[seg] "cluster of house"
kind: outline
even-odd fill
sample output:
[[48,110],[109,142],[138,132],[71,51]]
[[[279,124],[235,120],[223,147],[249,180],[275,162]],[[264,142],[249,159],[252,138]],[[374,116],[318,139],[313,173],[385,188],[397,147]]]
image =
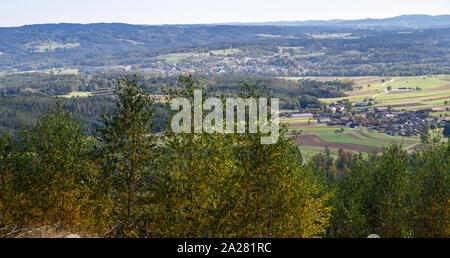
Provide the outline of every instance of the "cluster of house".
[[163,60],[155,59],[154,63],[133,67],[135,69],[139,69],[158,74],[178,75],[180,72],[187,73],[216,74],[230,73],[249,74],[258,73],[256,74],[282,75],[284,76],[301,74],[306,68],[294,66],[286,67],[284,65],[273,62],[273,57],[250,57],[238,55],[230,55],[228,56],[216,56],[206,61],[196,61],[189,58],[180,61],[175,64]]
[[[354,107],[361,107],[348,114],[345,110],[345,100],[329,104],[327,111],[321,113],[320,109],[303,109],[299,112],[283,114],[292,118],[308,118],[317,119],[318,124],[326,124],[330,126],[334,126],[338,125],[345,126],[352,128],[358,128],[362,127],[395,136],[408,136],[419,135],[422,131],[425,125],[431,128],[444,127],[448,124],[450,124],[450,120],[440,119],[440,117],[431,115],[434,112],[450,111],[448,107],[431,108],[415,111],[396,111],[388,107],[377,107],[369,109],[368,107],[361,106],[356,103],[353,104]],[[364,103],[370,103],[370,100],[362,102]]]

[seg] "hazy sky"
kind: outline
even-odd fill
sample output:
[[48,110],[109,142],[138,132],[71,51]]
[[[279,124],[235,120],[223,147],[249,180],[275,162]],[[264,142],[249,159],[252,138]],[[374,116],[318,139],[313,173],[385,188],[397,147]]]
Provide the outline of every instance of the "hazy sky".
[[183,24],[229,22],[287,21],[317,19],[337,19],[382,18],[405,14],[450,14],[450,0],[372,0],[368,1],[344,0],[244,0],[0,0],[0,26],[18,26],[26,24],[67,22],[74,23],[119,22],[134,24]]

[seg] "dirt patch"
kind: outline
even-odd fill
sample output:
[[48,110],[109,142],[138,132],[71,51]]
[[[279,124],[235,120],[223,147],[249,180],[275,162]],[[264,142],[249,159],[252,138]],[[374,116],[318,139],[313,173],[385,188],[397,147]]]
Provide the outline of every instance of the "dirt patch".
[[352,151],[369,153],[370,152],[376,152],[378,153],[383,152],[383,148],[376,147],[356,144],[349,143],[345,143],[329,142],[325,141],[316,135],[300,135],[302,136],[297,136],[296,141],[297,144],[302,145],[308,146],[325,147],[340,149],[352,150]]

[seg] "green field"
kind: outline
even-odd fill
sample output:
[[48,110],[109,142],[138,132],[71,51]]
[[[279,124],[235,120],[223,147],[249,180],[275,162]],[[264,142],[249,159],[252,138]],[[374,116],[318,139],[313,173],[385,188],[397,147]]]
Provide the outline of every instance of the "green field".
[[[445,100],[450,102],[450,75],[434,75],[430,76],[400,77],[382,77],[376,76],[354,77],[312,77],[313,79],[322,80],[350,79],[355,81],[355,90],[347,93],[349,96],[338,98],[319,99],[330,104],[339,100],[348,99],[353,102],[360,102],[367,98],[374,98],[373,105],[368,108],[392,106],[393,110],[416,110],[437,107],[450,107],[450,105],[444,105]],[[311,135],[319,137],[323,141],[335,144],[332,146],[338,146],[338,143],[347,144],[351,144],[381,148],[387,147],[392,144],[401,144],[405,150],[412,151],[413,147],[420,142],[420,137],[412,137],[392,136],[374,131],[368,131],[363,128],[361,132],[355,131],[351,131],[344,126],[328,126],[324,124],[318,124],[316,119],[310,118],[292,118],[282,117],[279,121],[289,124],[288,131],[289,135]],[[302,145],[300,148],[306,153],[313,155],[320,153],[324,153],[324,147]],[[450,118],[450,111],[432,113],[432,115],[442,118]],[[431,136],[442,136],[442,129],[437,129],[430,132]],[[338,148],[330,148],[332,155],[337,155]],[[290,77],[285,79],[297,80],[303,78],[299,77]],[[343,133],[337,133],[334,131],[344,129]],[[386,92],[387,86],[394,90]],[[408,90],[400,90],[400,88],[405,88]]]
[[[306,160],[318,154],[325,154],[325,148],[321,147],[309,146],[301,146],[299,147],[302,153],[302,154]],[[331,157],[336,158],[338,157],[338,152],[339,150],[335,148],[329,148]]]
[[234,48],[229,48],[231,49],[214,50],[213,50],[208,53],[215,55],[225,55],[223,56],[237,54],[244,52],[242,50]]
[[[354,77],[353,79],[356,83],[354,91],[348,92],[349,96],[346,97],[321,99],[319,100],[329,103],[344,99],[348,99],[353,102],[360,102],[367,98],[371,98],[375,99],[373,107],[394,106],[395,109],[404,110],[416,110],[435,107],[450,107],[450,105],[443,104],[446,100],[450,102],[450,75],[433,75],[431,76],[401,77]],[[385,89],[390,86],[393,90],[386,94]],[[401,88],[407,88],[407,90],[398,90]],[[450,115],[449,111],[443,115]],[[336,76],[329,79],[338,79]],[[417,86],[421,90],[416,90]],[[381,82],[384,78],[385,83]],[[348,79],[349,77],[344,78]]]
[[[396,144],[401,144],[403,141],[403,147],[408,147],[412,144],[406,144],[409,143],[416,142],[414,138],[398,137],[399,138],[384,137],[385,134],[376,133],[378,134],[375,138],[380,139],[378,140],[374,139],[366,138],[362,136],[356,132],[338,133],[332,133],[326,132],[328,133],[317,133],[318,136],[324,140],[329,142],[350,143],[383,148],[395,143]],[[356,139],[351,137],[347,134],[350,134],[359,139]],[[387,133],[386,136],[390,136]]]
[[31,43],[26,45],[27,50],[28,49],[30,49],[34,52],[40,53],[51,52],[55,51],[57,49],[68,49],[78,47],[81,45],[78,43],[67,43],[65,44],[57,42],[47,42],[45,43],[41,43],[33,44]]

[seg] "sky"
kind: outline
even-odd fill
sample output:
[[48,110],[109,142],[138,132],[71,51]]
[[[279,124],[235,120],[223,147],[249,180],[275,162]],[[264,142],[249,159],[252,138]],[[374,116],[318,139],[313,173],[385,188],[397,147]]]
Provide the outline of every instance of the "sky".
[[239,0],[0,0],[0,27],[20,26],[28,24],[59,23],[80,23],[115,22],[134,24],[194,24],[240,22],[291,21],[341,19],[383,18],[407,14],[428,14],[433,15],[450,14],[450,0],[444,0],[338,0]]

